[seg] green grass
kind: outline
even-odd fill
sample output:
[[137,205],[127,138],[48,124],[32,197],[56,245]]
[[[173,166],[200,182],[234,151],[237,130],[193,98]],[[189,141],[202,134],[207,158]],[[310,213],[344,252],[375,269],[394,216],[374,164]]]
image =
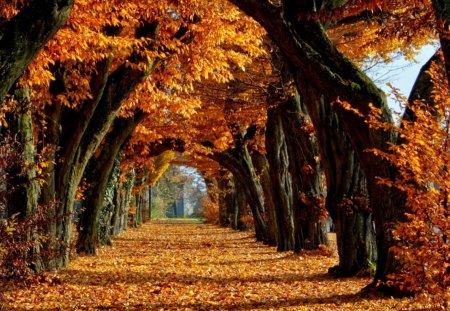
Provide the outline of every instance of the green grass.
[[154,218],[150,221],[160,223],[171,223],[190,224],[201,224],[205,223],[205,219],[203,218]]

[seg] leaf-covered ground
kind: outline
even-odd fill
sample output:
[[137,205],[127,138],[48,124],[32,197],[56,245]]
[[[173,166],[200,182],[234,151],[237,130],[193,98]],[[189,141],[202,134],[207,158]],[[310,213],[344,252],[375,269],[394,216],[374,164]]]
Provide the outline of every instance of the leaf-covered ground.
[[190,224],[147,223],[140,228],[128,231],[115,240],[113,247],[100,248],[98,257],[82,256],[73,261],[68,269],[59,273],[58,278],[48,277],[46,281],[27,289],[4,283],[0,284],[2,292],[0,310],[399,310],[411,308],[407,299],[402,300],[370,294],[360,295],[360,290],[370,282],[369,278],[335,279],[327,275],[327,269],[338,261],[335,256],[325,256],[317,252],[305,252],[297,255],[289,252],[278,253],[274,248],[255,243],[251,233],[236,232],[210,225]]

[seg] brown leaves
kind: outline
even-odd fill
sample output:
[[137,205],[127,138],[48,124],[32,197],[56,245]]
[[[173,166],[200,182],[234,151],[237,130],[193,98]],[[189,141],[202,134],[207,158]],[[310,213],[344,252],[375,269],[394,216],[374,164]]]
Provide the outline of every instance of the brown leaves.
[[328,249],[312,252],[303,252],[297,255],[290,252],[278,253],[274,249],[255,242],[251,232],[237,232],[209,225],[152,223],[127,232],[114,241],[114,247],[100,248],[98,257],[80,257],[56,277],[46,276],[44,282],[27,289],[19,289],[10,284],[0,284],[0,291],[4,291],[3,307],[8,310],[60,310],[142,310],[153,309],[175,310],[269,310],[389,310],[402,309],[410,301],[359,295],[359,291],[372,280],[365,278],[337,280],[327,275],[327,269],[337,263],[337,257],[329,257]]

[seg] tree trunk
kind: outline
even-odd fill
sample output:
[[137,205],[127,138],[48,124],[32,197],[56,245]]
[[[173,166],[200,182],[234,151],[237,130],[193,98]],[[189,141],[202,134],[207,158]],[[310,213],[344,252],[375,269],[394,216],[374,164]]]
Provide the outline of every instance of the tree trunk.
[[212,158],[218,162],[221,165],[230,171],[243,187],[242,190],[245,194],[253,216],[256,236],[257,241],[261,241],[265,242],[268,240],[267,235],[267,226],[263,217],[264,207],[264,200],[262,188],[255,171],[250,155],[246,146],[241,144],[237,148],[212,155]]
[[116,209],[115,202],[115,190],[117,186],[120,173],[119,164],[120,166],[121,153],[119,153],[115,159],[106,190],[104,195],[104,199],[103,206],[100,211],[98,219],[99,231],[99,241],[100,245],[112,245],[111,237],[112,221],[113,215]]
[[8,188],[7,203],[8,216],[19,212],[19,219],[22,219],[33,214],[36,211],[40,189],[36,179],[37,175],[34,168],[35,158],[34,130],[31,112],[29,92],[28,88],[17,88],[14,93],[14,97],[18,104],[18,109],[11,115],[7,116],[9,127],[9,135],[17,140],[20,149],[21,159],[17,159],[17,165],[14,165],[7,173],[10,178],[7,184]]
[[[9,177],[6,184],[7,188],[7,210],[8,216],[18,213],[18,219],[23,220],[28,217],[32,219],[36,222],[38,219],[35,214],[38,207],[38,199],[40,192],[40,188],[37,179],[37,174],[35,168],[35,157],[34,130],[32,116],[30,108],[31,102],[28,88],[19,88],[14,91],[14,99],[18,102],[18,106],[15,112],[11,115],[7,116],[9,126],[8,133],[10,137],[14,137],[17,141],[21,158],[13,162],[11,167],[6,168],[6,173]],[[26,236],[27,242],[31,242],[32,247],[23,250],[24,261],[28,262],[32,259],[31,267],[35,272],[39,272],[43,269],[40,251],[39,235],[42,228],[41,223],[32,223]],[[43,222],[48,222],[52,219],[44,219]]]
[[[297,159],[289,166],[293,177],[298,178],[294,184],[300,187],[297,191],[296,198],[300,198],[300,193],[310,194],[306,199],[311,205],[306,207],[304,202],[298,202],[305,207],[303,216],[297,217],[301,222],[298,227],[303,228],[302,233],[306,233],[306,239],[311,242],[305,248],[314,248],[319,244],[326,244],[326,233],[323,228],[323,199],[324,195],[322,171],[317,159],[321,150],[321,161],[326,178],[327,186],[327,193],[326,206],[336,226],[338,251],[340,260],[338,268],[334,269],[335,275],[349,276],[366,268],[369,263],[376,261],[375,235],[371,221],[371,212],[367,205],[367,194],[364,177],[351,145],[339,125],[339,119],[331,110],[325,110],[325,106],[317,106],[316,112],[320,120],[320,130],[317,135],[317,140],[307,128],[309,123],[305,108],[298,97],[292,97],[284,106],[282,115],[291,159]],[[351,202],[355,199],[360,203],[345,206],[344,202]]]
[[292,180],[289,170],[289,161],[285,137],[283,129],[280,111],[276,108],[272,108],[268,110],[268,115],[266,129],[266,148],[269,165],[269,171],[273,194],[274,202],[277,202],[275,213],[278,231],[277,242],[277,251],[295,250],[295,244],[294,211],[293,203]]
[[146,114],[139,112],[132,117],[128,118],[119,118],[114,121],[113,128],[106,136],[99,156],[91,159],[85,175],[88,183],[89,187],[85,195],[86,199],[83,203],[85,209],[80,218],[78,225],[79,234],[77,244],[77,251],[95,255],[96,247],[99,238],[98,233],[98,214],[101,208],[105,207],[105,197],[106,191],[114,166],[115,161],[136,127]]
[[321,244],[327,245],[328,241],[324,223],[325,217],[325,201],[324,203],[325,191],[323,188],[323,172],[319,162],[319,150],[315,135],[311,132],[311,128],[306,110],[301,101],[299,95],[292,96],[283,104],[278,108],[286,141],[289,164],[289,171],[292,177],[293,196],[295,227],[295,251],[302,249],[315,249]]
[[[398,190],[377,183],[377,176],[393,180],[397,173],[393,166],[375,155],[366,151],[376,148],[387,152],[389,142],[395,142],[395,134],[370,127],[364,120],[371,110],[369,104],[382,109],[381,121],[392,121],[386,102],[386,98],[383,92],[375,86],[371,80],[338,50],[328,38],[318,21],[299,18],[302,14],[310,14],[313,6],[308,7],[309,2],[303,7],[295,5],[300,3],[289,0],[283,1],[284,6],[275,6],[267,1],[245,0],[229,0],[257,20],[267,31],[272,40],[276,43],[289,63],[299,91],[311,116],[312,121],[317,131],[320,131],[320,121],[314,111],[318,105],[329,107],[339,99],[343,102],[351,103],[352,107],[358,110],[359,114],[338,104],[333,106],[339,117],[340,122],[356,153],[367,180],[367,187],[376,225],[378,256],[376,278],[385,280],[388,274],[396,270],[394,255],[389,250],[394,244],[392,233],[396,223],[404,219],[404,195]],[[327,2],[330,6],[334,7],[332,3]]]
[[232,186],[230,178],[228,172],[224,172],[218,180],[219,195],[218,199],[219,211],[219,226],[226,226],[230,224],[229,212],[233,205],[232,202]]
[[[266,156],[256,151],[252,151],[252,160],[256,169],[257,173],[260,178],[260,182],[264,193],[265,218],[267,226],[267,239],[266,244],[272,246],[277,246],[278,231],[278,227],[276,217],[276,205],[274,199],[273,192],[273,188],[271,182],[269,171],[269,164]],[[242,187],[237,188],[241,189]]]
[[233,194],[233,203],[234,209],[232,217],[232,228],[235,230],[246,231],[248,228],[247,224],[243,221],[243,217],[248,216],[247,209],[248,204],[244,193],[240,190],[242,187],[237,179],[233,178],[234,179]]
[[152,221],[152,216],[153,194],[153,186],[151,185],[149,185],[148,190],[148,220]]
[[114,205],[114,209],[113,214],[111,218],[111,225],[110,236],[113,237],[117,236],[122,230],[120,226],[121,220],[122,214],[121,216],[122,204],[122,183],[118,182],[115,187],[114,192],[114,200],[113,198]]
[[73,0],[31,0],[25,8],[21,9],[18,14],[6,22],[2,23],[0,30],[0,103],[3,103],[5,97],[13,85],[32,61],[37,53],[66,21],[69,16],[73,4]]
[[133,186],[135,182],[136,175],[134,170],[132,170],[127,176],[128,181],[123,184],[124,190],[123,188],[124,192],[122,203],[122,211],[121,226],[122,230],[121,231],[127,230],[128,227],[129,209],[131,203],[132,197],[132,192]]

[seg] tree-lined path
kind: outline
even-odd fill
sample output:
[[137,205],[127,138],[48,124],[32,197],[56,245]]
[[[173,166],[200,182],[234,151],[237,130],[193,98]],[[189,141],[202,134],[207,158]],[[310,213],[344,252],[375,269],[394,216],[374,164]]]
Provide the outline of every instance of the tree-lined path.
[[114,241],[113,247],[100,248],[98,257],[80,256],[55,278],[50,275],[43,282],[28,289],[2,288],[4,304],[0,310],[188,310],[388,310],[400,310],[408,307],[409,300],[360,294],[361,288],[371,282],[371,278],[336,279],[327,274],[327,269],[338,262],[335,256],[326,256],[327,251],[309,251],[296,254],[289,252],[276,252],[275,248],[254,242],[253,233],[239,232],[211,225],[197,224],[172,224],[152,222],[126,232]]
[[[409,299],[372,297],[381,293],[398,297],[413,296],[421,308],[450,310],[450,9],[449,0],[319,0],[75,0],[0,0],[0,285],[4,309],[63,310],[134,309],[339,309],[414,309]],[[436,51],[416,76],[401,74],[398,79],[412,78],[416,81],[410,94],[391,92],[403,111],[395,119],[380,79],[368,76],[399,58],[414,59],[429,45]],[[196,224],[151,223],[136,231],[147,219],[197,216],[224,229]],[[328,229],[334,229],[336,256],[329,252]]]

